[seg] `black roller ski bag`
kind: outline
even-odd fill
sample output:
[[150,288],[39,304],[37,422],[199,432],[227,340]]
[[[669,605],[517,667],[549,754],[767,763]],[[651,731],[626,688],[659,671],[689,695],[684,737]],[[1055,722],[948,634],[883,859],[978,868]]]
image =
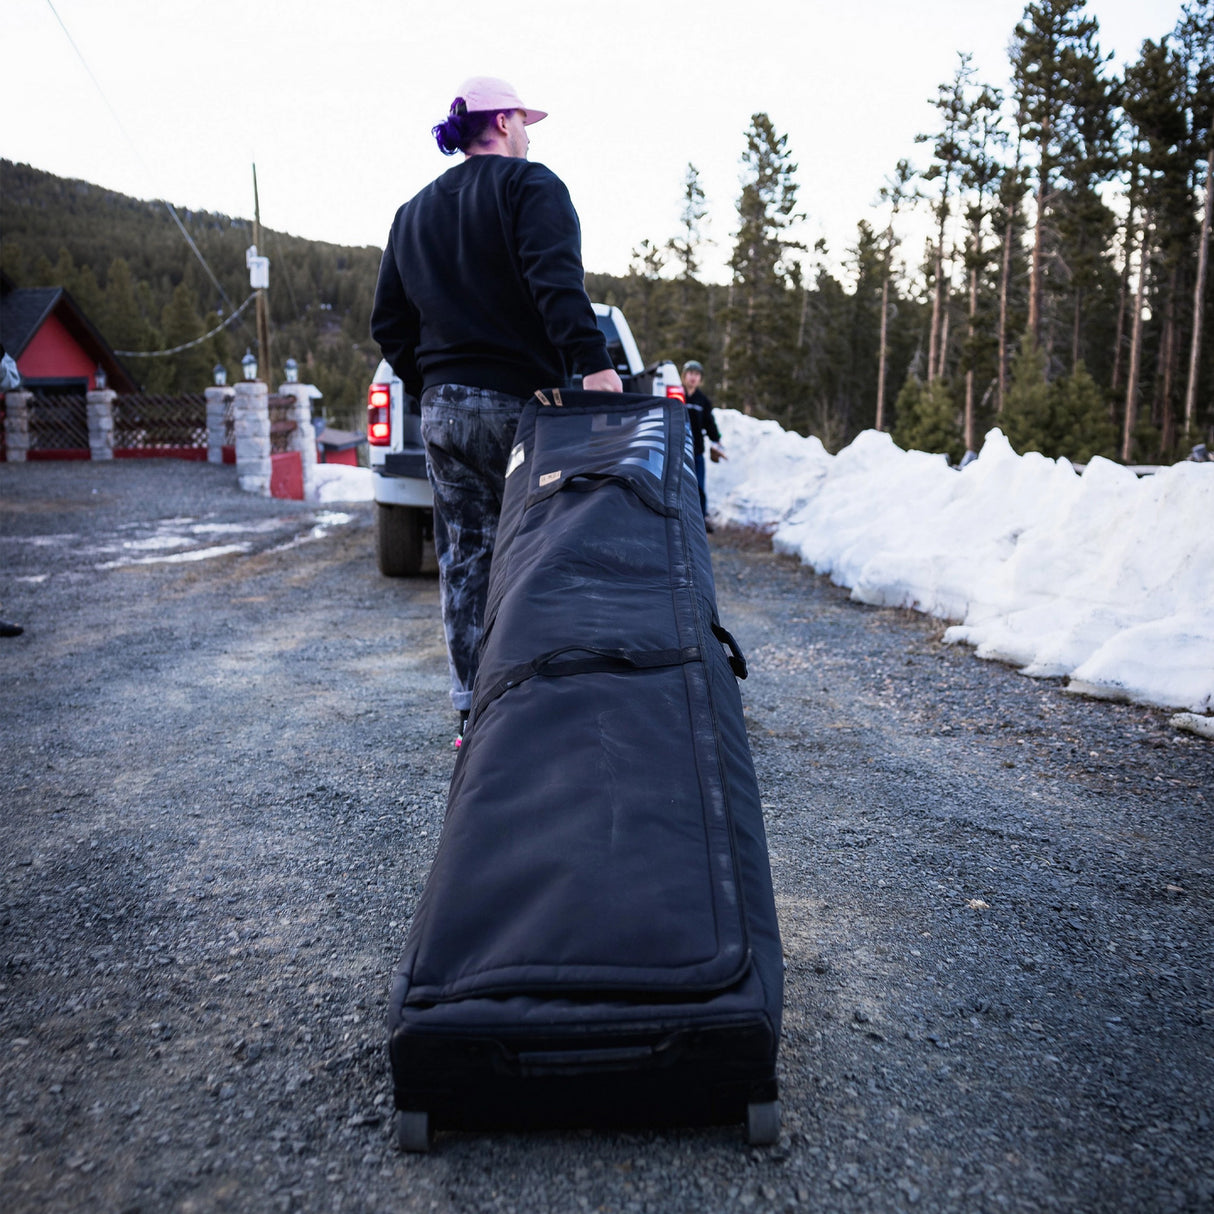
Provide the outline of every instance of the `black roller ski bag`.
[[427,1150],[435,1129],[747,1122],[750,1142],[775,1141],[779,1127],[775,1066],[781,1024],[783,965],[761,809],[735,677],[745,677],[745,660],[719,621],[683,403],[650,396],[550,391],[524,409],[509,467],[491,578],[473,707],[455,767],[441,840],[391,987],[389,1022],[398,1142],[406,1149]]

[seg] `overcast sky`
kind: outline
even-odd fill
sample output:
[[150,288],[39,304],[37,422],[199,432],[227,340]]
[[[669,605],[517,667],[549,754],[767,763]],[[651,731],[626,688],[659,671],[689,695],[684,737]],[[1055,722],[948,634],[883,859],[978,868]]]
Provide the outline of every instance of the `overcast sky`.
[[[256,162],[263,224],[313,239],[381,246],[396,206],[452,163],[438,152],[429,133],[468,74],[494,74],[512,80],[524,102],[552,115],[531,129],[531,158],[549,165],[567,182],[582,221],[585,265],[590,270],[622,273],[641,239],[662,243],[676,231],[687,162],[698,167],[710,207],[710,276],[722,279],[733,229],[744,135],[754,111],[767,111],[798,161],[807,240],[824,237],[837,256],[853,242],[857,220],[871,214],[877,191],[899,158],[919,155],[913,136],[936,121],[927,101],[956,68],[958,51],[971,51],[982,81],[1005,85],[1009,37],[1024,8],[1022,0],[805,0],[542,0],[433,2],[371,0],[4,0],[4,97],[0,156],[135,195],[235,215],[252,215],[251,162]],[[1116,66],[1135,56],[1144,37],[1159,38],[1174,27],[1181,0],[1088,0]]]

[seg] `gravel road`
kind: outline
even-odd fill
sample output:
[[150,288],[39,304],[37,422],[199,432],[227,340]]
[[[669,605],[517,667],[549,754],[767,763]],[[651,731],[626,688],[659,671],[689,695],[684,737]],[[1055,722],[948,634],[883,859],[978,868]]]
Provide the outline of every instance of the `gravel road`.
[[0,616],[25,624],[25,636],[0,642],[4,757],[0,786],[0,1207],[8,1211],[652,1211],[1208,1211],[1214,1208],[1214,930],[1214,744],[1171,731],[1162,712],[1079,699],[942,644],[937,621],[851,604],[843,592],[742,534],[712,536],[721,613],[752,661],[743,692],[765,810],[788,966],[781,1076],[786,1132],[777,1148],[747,1148],[739,1128],[667,1132],[442,1135],[431,1156],[400,1156],[391,1144],[384,1022],[388,981],[437,841],[454,754],[434,577],[389,582],[374,570],[370,506],[326,509],[239,494],[232,470],[195,463],[0,464]]

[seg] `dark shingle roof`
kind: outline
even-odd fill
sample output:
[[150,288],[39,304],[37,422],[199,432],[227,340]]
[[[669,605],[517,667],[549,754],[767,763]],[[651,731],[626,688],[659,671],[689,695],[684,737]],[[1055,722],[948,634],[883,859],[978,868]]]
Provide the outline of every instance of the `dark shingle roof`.
[[7,274],[0,274],[0,341],[9,355],[17,360],[51,312],[57,312],[59,319],[83,348],[106,369],[112,389],[129,392],[137,390],[139,384],[116,356],[105,339],[66,290],[60,287],[16,288]]
[[63,294],[63,289],[58,287],[12,289],[0,296],[0,340],[11,357],[18,358]]

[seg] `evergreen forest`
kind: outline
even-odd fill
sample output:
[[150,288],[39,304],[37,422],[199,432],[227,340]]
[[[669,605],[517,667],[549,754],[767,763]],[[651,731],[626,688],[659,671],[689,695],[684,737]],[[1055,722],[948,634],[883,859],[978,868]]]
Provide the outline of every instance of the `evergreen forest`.
[[[1009,36],[1009,83],[1001,88],[979,79],[967,52],[930,96],[934,113],[913,154],[891,166],[848,250],[805,246],[795,150],[768,113],[756,113],[742,136],[740,189],[732,210],[728,283],[706,283],[702,270],[709,205],[694,163],[685,165],[679,229],[641,240],[624,277],[587,272],[590,297],[623,307],[645,358],[704,361],[713,403],[776,420],[837,450],[865,428],[888,429],[899,444],[960,458],[997,424],[1017,447],[1082,462],[1098,454],[1135,464],[1172,460],[1214,437],[1214,354],[1204,326],[1214,289],[1208,267],[1214,172],[1214,0],[1184,0],[1173,28],[1144,43],[1122,71],[1101,48],[1098,19],[1085,0],[1031,0]],[[0,265],[18,285],[65,285],[118,350],[170,349],[218,326],[248,294],[244,249],[254,241],[248,220],[184,211],[179,220],[219,278],[218,285],[188,251],[169,208],[0,161]],[[358,425],[367,384],[378,357],[367,331],[380,250],[336,246],[263,230],[261,251],[272,259],[271,326],[274,363],[293,355],[323,392],[330,421]],[[256,346],[251,309],[208,341],[168,358],[125,360],[149,390],[198,390],[218,360],[234,375],[246,346]]]
[[[63,179],[23,164],[0,160],[0,267],[17,286],[61,286],[67,289],[116,351],[161,351],[185,345],[219,327],[217,334],[170,357],[123,357],[124,364],[147,392],[198,392],[211,384],[214,364],[222,362],[232,383],[241,376],[240,362],[247,349],[258,352],[254,307],[248,306],[229,326],[222,325],[251,294],[245,252],[254,241],[253,221],[200,211],[172,211],[165,203],[140,201],[82,181]],[[322,408],[331,424],[365,429],[366,391],[379,357],[369,336],[370,312],[381,251],[373,247],[352,248],[295,237],[262,227],[259,252],[272,260],[272,288],[268,294],[272,368],[260,377],[275,385],[282,381],[285,359],[296,358],[302,380],[315,383],[323,394]],[[210,269],[192,253],[174,217],[180,221]]]

